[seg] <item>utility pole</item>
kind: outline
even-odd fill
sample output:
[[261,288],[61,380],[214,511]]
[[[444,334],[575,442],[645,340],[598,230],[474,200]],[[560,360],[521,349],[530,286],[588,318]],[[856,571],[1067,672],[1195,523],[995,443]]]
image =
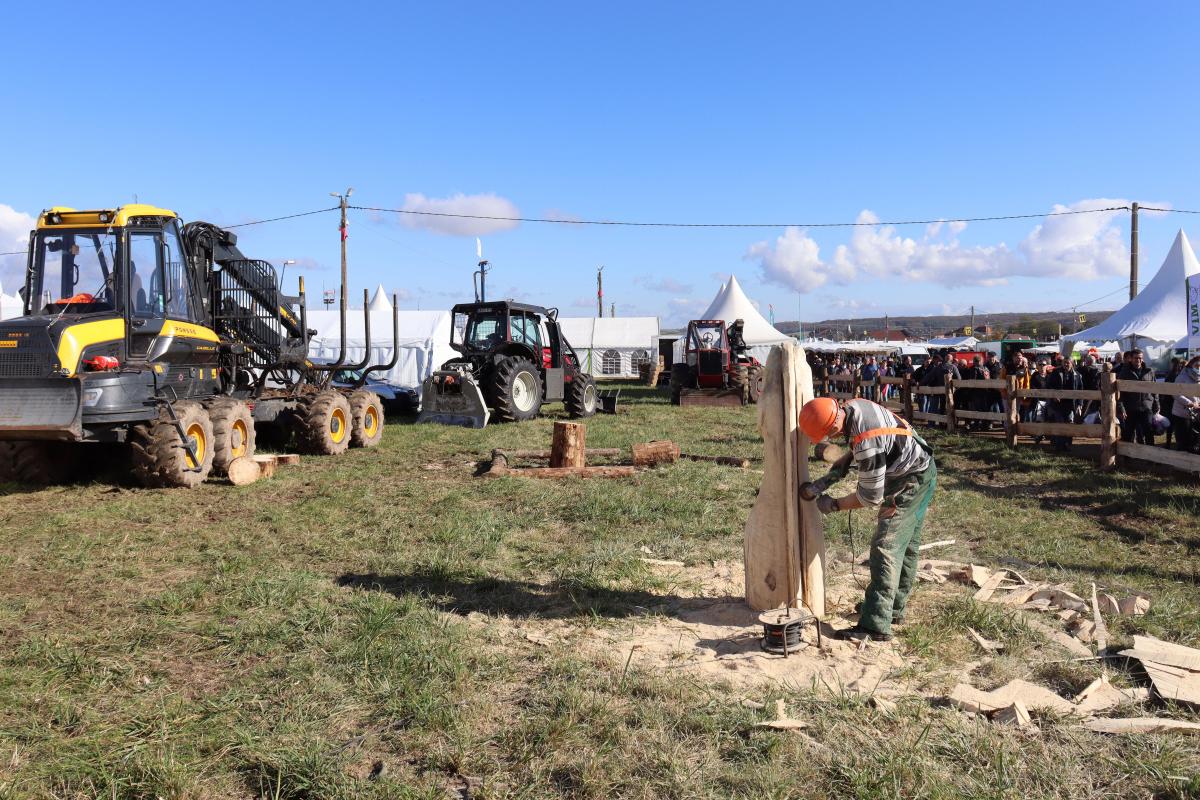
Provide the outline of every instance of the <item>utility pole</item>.
[[972,330],[972,334],[974,333],[975,323],[975,309],[974,305],[971,305],[970,310],[970,326]]
[[1133,300],[1136,296],[1138,292],[1138,216],[1139,204],[1133,201],[1131,208],[1131,228],[1130,235],[1131,241],[1130,264],[1130,278],[1129,299]]
[[348,199],[352,194],[354,188],[350,187],[343,195],[332,191],[330,195],[339,199],[340,213],[341,222],[339,227],[340,235],[341,271],[340,309],[342,317],[343,334],[342,341],[345,342],[345,320],[348,309],[347,302],[347,252],[348,224],[347,217]]
[[483,259],[481,239],[477,237],[477,258],[479,259],[477,265],[479,268],[475,274],[479,276],[479,282],[476,301],[481,303],[486,301],[486,275],[489,261]]
[[603,297],[602,278],[603,264],[597,268],[597,293],[598,315],[601,319],[603,316]]
[[615,316],[615,303],[611,303],[610,306],[610,318],[616,317]]

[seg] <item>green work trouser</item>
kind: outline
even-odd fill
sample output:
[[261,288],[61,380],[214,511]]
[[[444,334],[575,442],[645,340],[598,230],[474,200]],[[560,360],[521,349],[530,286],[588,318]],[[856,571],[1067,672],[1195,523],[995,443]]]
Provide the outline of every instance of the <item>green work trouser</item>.
[[858,624],[862,628],[890,636],[892,623],[901,620],[916,577],[922,524],[934,493],[936,482],[936,467],[931,457],[929,466],[922,472],[908,475],[895,480],[887,479],[885,486],[885,500],[879,513],[878,524],[870,549],[870,580]]

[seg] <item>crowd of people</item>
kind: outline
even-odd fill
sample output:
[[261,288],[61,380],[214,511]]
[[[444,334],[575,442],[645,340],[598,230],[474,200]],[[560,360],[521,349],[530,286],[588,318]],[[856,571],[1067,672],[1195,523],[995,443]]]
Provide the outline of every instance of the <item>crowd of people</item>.
[[[922,386],[944,386],[948,374],[956,381],[1014,378],[1018,389],[1098,390],[1103,372],[1113,372],[1118,380],[1156,382],[1155,371],[1146,364],[1143,351],[1136,348],[1105,359],[1093,350],[1083,353],[1079,361],[1056,353],[1031,359],[1021,352],[1014,352],[1006,365],[994,354],[972,356],[965,364],[951,354],[933,354],[917,365],[910,356],[889,356],[807,353],[818,395],[837,390],[829,380],[835,376],[858,376],[863,397],[878,402],[898,399],[901,389],[896,384],[879,384],[878,377],[909,378],[912,384]],[[1200,395],[1161,395],[1154,393],[1122,392],[1116,409],[1123,441],[1154,445],[1159,435],[1165,435],[1164,446],[1195,453],[1200,446]],[[1018,419],[1023,422],[1093,423],[1099,421],[1099,400],[1019,398]],[[955,408],[969,411],[1006,413],[1008,400],[1004,389],[960,388],[954,391]],[[1172,358],[1165,382],[1200,384],[1200,355],[1189,359]],[[916,394],[913,400],[916,410],[937,414],[945,413],[945,395]],[[1065,452],[1071,448],[1072,436],[1048,436],[1054,449]],[[985,431],[1000,423],[974,419],[967,422],[968,431]]]

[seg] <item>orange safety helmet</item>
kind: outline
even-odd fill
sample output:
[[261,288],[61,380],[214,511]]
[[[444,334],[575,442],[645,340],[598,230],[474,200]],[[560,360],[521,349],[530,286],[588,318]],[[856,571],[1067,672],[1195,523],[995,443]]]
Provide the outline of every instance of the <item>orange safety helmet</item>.
[[799,426],[802,432],[814,443],[820,442],[841,426],[845,413],[835,399],[822,397],[811,400],[805,403],[799,414]]

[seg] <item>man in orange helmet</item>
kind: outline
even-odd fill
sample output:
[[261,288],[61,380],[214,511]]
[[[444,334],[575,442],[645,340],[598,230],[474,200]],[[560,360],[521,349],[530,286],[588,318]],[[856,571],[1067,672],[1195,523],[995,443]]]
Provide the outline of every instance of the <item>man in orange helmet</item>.
[[[882,406],[865,399],[851,400],[842,405],[832,398],[818,398],[805,403],[799,415],[799,427],[813,444],[844,432],[849,443],[848,452],[820,479],[800,486],[801,499],[815,501],[822,514],[859,508],[879,508],[877,526],[870,548],[870,581],[856,626],[841,633],[843,639],[890,641],[892,625],[902,622],[908,597],[915,583],[921,530],[936,484],[936,467],[931,447],[905,421]],[[847,475],[852,465],[858,469],[857,491],[839,498],[831,497],[826,491]]]

